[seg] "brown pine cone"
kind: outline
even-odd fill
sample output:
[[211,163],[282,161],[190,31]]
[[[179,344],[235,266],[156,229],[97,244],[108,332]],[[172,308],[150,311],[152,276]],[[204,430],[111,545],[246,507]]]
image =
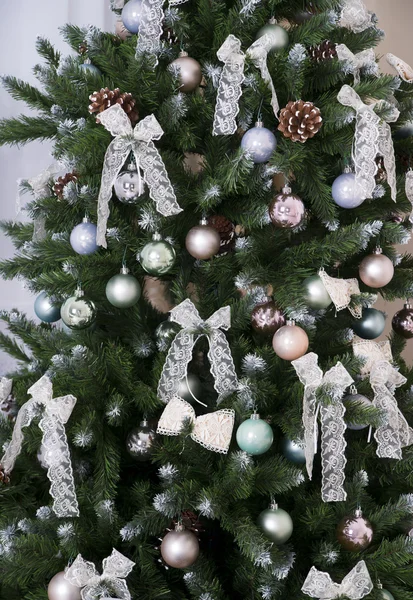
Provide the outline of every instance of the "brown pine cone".
[[336,44],[328,40],[326,40],[321,43],[313,46],[308,49],[311,59],[316,62],[320,62],[337,57]]
[[[123,109],[130,119],[133,125],[139,120],[139,114],[137,108],[135,108],[136,101],[130,93],[121,93],[118,87],[112,91],[108,88],[102,88],[101,90],[90,95],[88,99],[92,102],[89,106],[89,111],[91,114],[96,113],[98,114],[115,104],[121,105]],[[97,116],[96,121],[99,122],[99,117]]]
[[87,51],[88,49],[86,41],[83,41],[80,45],[79,43],[78,50],[79,54],[84,55]]
[[3,468],[0,465],[0,483],[7,485],[10,483],[10,479],[9,475],[5,472]]
[[235,226],[230,220],[223,216],[219,215],[213,215],[208,218],[208,224],[213,228],[219,233],[221,238],[220,249],[217,255],[222,255],[226,254],[231,251],[235,248]]
[[174,28],[164,26],[163,28],[163,32],[160,39],[170,45],[175,45],[180,43],[179,39],[175,33],[173,29]]
[[320,129],[322,125],[322,119],[320,111],[312,102],[307,102],[300,100],[295,102],[291,100],[285,108],[280,111],[280,122],[278,128],[286,138],[290,138],[294,142],[306,143],[307,139],[314,137]]
[[73,173],[67,173],[63,176],[60,176],[55,182],[53,189],[54,194],[60,199],[63,199],[63,192],[66,185],[71,181],[76,182],[78,181],[78,177],[76,173],[72,172]]

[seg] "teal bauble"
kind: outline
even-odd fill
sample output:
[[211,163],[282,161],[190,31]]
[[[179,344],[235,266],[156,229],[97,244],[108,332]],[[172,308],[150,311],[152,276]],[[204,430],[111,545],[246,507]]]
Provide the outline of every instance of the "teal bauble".
[[381,588],[382,600],[395,600],[393,595],[387,590]]
[[304,279],[303,285],[305,292],[305,301],[309,307],[315,310],[327,309],[331,305],[332,301],[330,296],[320,276],[318,275],[314,275]]
[[113,276],[108,282],[106,286],[106,294],[107,298],[112,305],[118,308],[129,308],[135,305],[138,301],[141,295],[141,286],[135,277],[129,274],[129,269],[123,266],[119,274]]
[[281,444],[282,453],[289,461],[295,464],[300,465],[305,464],[306,462],[305,450],[303,446],[299,445],[291,439],[284,437]]
[[362,312],[362,318],[353,320],[352,328],[357,336],[363,339],[370,340],[375,339],[383,333],[385,328],[386,318],[383,312],[373,308],[364,308]]
[[293,530],[293,522],[289,514],[284,510],[278,507],[277,503],[272,503],[268,508],[262,511],[258,517],[257,522],[258,525],[269,540],[271,540],[274,544],[278,545],[286,543],[291,537]]
[[49,323],[53,323],[57,321],[61,318],[60,310],[60,306],[43,291],[37,297],[34,303],[34,310],[37,317],[44,322]]
[[244,451],[252,455],[259,455],[265,453],[271,446],[273,442],[273,432],[271,426],[266,421],[262,420],[258,414],[254,413],[251,417],[242,423],[238,428],[236,434],[236,439],[239,447]]

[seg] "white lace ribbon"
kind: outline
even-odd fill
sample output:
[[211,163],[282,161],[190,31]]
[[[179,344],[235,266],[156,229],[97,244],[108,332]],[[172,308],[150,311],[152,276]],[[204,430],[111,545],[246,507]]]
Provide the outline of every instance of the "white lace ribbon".
[[409,169],[406,174],[405,183],[405,190],[406,196],[410,202],[412,206],[412,210],[409,217],[409,221],[413,224],[413,170]]
[[13,380],[5,377],[2,377],[0,381],[0,402],[4,402],[8,398],[11,393],[12,390]]
[[362,307],[358,305],[353,307],[350,306],[351,300],[351,296],[360,294],[359,284],[357,279],[340,279],[329,276],[324,269],[320,269],[318,273],[319,276],[322,280],[324,285],[334,304],[337,311],[340,311],[346,308],[349,308],[349,310],[354,317],[360,319],[362,315]]
[[364,363],[360,370],[360,373],[363,378],[367,377],[370,373],[375,363],[379,361],[388,361],[391,363],[393,359],[390,343],[389,341],[376,342],[368,340],[357,340],[353,342],[353,349],[354,355],[363,359]]
[[316,396],[317,388],[323,385],[330,389],[331,403],[326,406],[320,405],[322,440],[322,498],[324,502],[344,501],[347,495],[344,489],[346,459],[345,454],[346,443],[344,435],[346,428],[346,424],[344,420],[345,408],[341,400],[345,390],[354,381],[340,362],[324,374],[318,364],[318,356],[314,353],[309,353],[291,362],[301,382],[304,386],[303,411],[303,418],[306,464],[308,475],[311,480],[312,476],[314,457],[317,450],[318,428],[317,419],[318,408]]
[[[348,85],[344,85],[337,96],[339,101],[342,105],[352,107],[356,112],[356,125],[353,149],[353,160],[355,167],[356,182],[364,199],[372,197],[376,185],[375,176],[379,167],[375,160],[378,155],[383,156],[384,164],[387,174],[387,180],[391,190],[392,199],[396,202],[397,188],[395,156],[390,126],[373,111],[374,105],[365,105],[355,90]],[[393,107],[388,111],[387,122],[396,122],[400,114],[397,108]]]
[[27,392],[33,397],[21,407],[17,416],[11,441],[0,461],[0,463],[6,474],[10,474],[21,450],[24,437],[22,429],[30,425],[39,410],[43,410],[43,415],[39,422],[39,427],[43,433],[41,450],[44,462],[48,469],[47,474],[51,484],[50,493],[54,501],[53,510],[58,517],[70,517],[79,516],[78,507],[68,444],[64,425],[68,420],[76,403],[76,398],[71,395],[53,398],[53,390],[51,380],[46,376],[42,376]]
[[341,584],[333,582],[329,574],[318,570],[313,565],[301,589],[306,595],[322,600],[333,600],[340,597],[346,597],[352,600],[360,600],[369,594],[373,589],[373,584],[365,562],[361,560],[344,578]]
[[360,83],[360,72],[362,68],[369,67],[373,64],[376,69],[377,67],[375,60],[375,53],[372,47],[354,55],[345,44],[338,44],[336,48],[338,59],[350,65],[354,78],[354,84],[356,85]]
[[179,397],[174,397],[168,403],[162,414],[158,423],[157,432],[164,435],[175,436],[181,432],[185,420],[188,420],[195,425],[190,435],[193,440],[209,450],[225,454],[227,453],[231,440],[234,425],[235,413],[232,409],[221,409],[212,413],[207,414],[196,417],[194,409],[188,402]]
[[339,21],[339,26],[347,28],[351,30],[355,33],[359,33],[372,26],[372,16],[367,9],[367,8],[362,0],[344,0],[342,3],[342,9]]
[[100,576],[93,562],[85,561],[80,554],[79,554],[71,566],[67,568],[64,576],[66,580],[73,585],[81,589],[81,596],[82,600],[96,600],[98,594],[100,595],[100,586],[105,583],[110,585],[112,594],[113,592],[119,600],[131,600],[131,596],[126,583],[125,579],[130,573],[135,565],[135,563],[123,555],[114,548],[111,555],[103,560],[103,572]]
[[154,115],[147,116],[133,128],[128,117],[120,105],[116,104],[99,114],[99,120],[114,137],[105,154],[98,205],[97,243],[106,248],[106,231],[109,214],[109,204],[112,194],[112,187],[117,176],[129,155],[131,151],[135,158],[136,164],[142,168],[144,180],[148,186],[150,198],[155,202],[157,211],[164,216],[169,216],[177,214],[182,211],[177,202],[176,196],[166,171],[165,166],[159,153],[154,144],[154,140],[159,140],[164,133]]
[[410,65],[405,62],[393,54],[389,53],[385,55],[387,61],[397,72],[400,78],[404,81],[408,83],[413,83],[413,70]]

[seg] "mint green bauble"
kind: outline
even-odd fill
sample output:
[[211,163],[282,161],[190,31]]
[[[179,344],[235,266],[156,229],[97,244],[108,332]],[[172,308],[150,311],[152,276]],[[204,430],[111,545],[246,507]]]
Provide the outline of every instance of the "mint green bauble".
[[387,590],[383,589],[381,589],[382,596],[382,600],[395,600],[393,595]]
[[271,426],[264,420],[260,419],[259,415],[255,413],[238,427],[236,434],[236,439],[239,446],[242,450],[252,455],[259,455],[265,453],[271,446],[273,442],[273,432]]

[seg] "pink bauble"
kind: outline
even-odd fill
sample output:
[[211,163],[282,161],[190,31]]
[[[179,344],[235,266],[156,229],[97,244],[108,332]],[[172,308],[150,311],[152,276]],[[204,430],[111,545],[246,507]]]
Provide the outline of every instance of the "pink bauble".
[[299,358],[308,352],[309,340],[305,331],[300,327],[295,325],[294,321],[288,321],[286,325],[277,330],[274,335],[272,343],[275,353],[282,359],[291,361]]
[[392,280],[394,273],[394,267],[392,261],[386,256],[381,253],[381,249],[378,248],[374,253],[364,258],[360,264],[359,271],[360,279],[368,286],[372,288],[380,288],[385,286]]
[[217,254],[220,249],[221,239],[219,233],[213,228],[207,225],[207,221],[203,219],[198,226],[191,228],[186,237],[185,245],[187,250],[195,259],[206,260]]

